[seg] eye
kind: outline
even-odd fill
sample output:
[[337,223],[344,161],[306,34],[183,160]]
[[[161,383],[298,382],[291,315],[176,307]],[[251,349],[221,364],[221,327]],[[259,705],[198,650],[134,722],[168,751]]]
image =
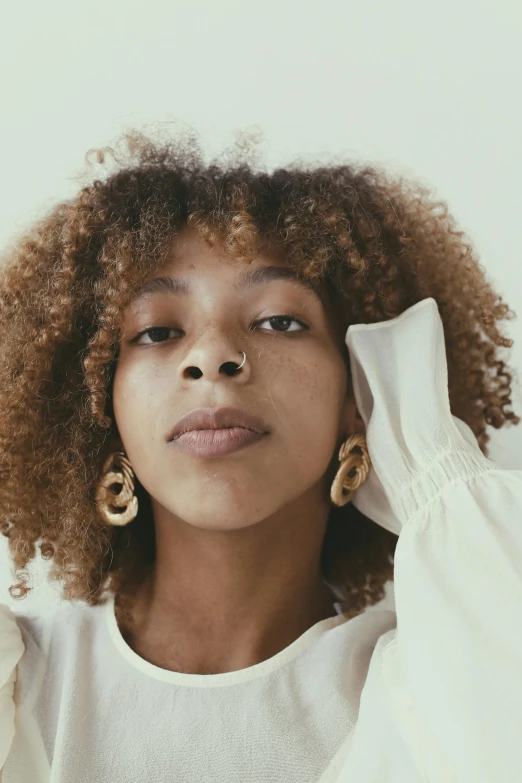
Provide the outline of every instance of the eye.
[[[300,332],[308,329],[309,327],[298,319],[289,315],[277,315],[255,322],[254,327],[269,321],[273,327],[271,331],[280,332]],[[131,343],[145,345],[157,344],[169,340],[171,332],[179,332],[179,330],[167,327],[150,327],[136,335],[131,341]],[[289,328],[293,324],[299,327],[293,329]]]
[[[309,327],[295,317],[288,315],[277,315],[258,321],[255,325],[257,326],[268,321],[269,322],[275,322],[283,328],[275,328],[275,331],[280,331],[284,332],[293,331],[303,331]],[[297,324],[300,328],[296,329],[290,329],[286,327],[291,323]]]
[[[152,327],[141,332],[133,338],[131,342],[138,344],[151,344],[166,341],[169,337],[169,333],[178,331],[178,330],[165,327]],[[142,340],[146,336],[151,338],[148,340]]]

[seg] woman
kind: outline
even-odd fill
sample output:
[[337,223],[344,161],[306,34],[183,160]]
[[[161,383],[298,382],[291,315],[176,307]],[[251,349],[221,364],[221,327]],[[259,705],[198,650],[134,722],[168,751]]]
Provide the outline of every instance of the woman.
[[[497,323],[513,314],[489,284],[473,250],[442,203],[433,201],[426,189],[366,166],[294,167],[263,173],[245,158],[207,164],[193,139],[156,142],[136,132],[125,134],[115,171],[82,187],[76,197],[59,205],[8,251],[3,265],[0,448],[2,517],[13,565],[12,597],[22,598],[29,592],[27,567],[39,548],[69,603],[46,619],[0,610],[0,761],[4,783],[149,780],[380,783],[519,780],[522,762],[518,727],[522,716],[522,471],[501,469],[487,458],[487,428],[520,423],[510,407],[511,376],[499,350],[510,345]],[[378,607],[389,579],[394,579],[396,612]]]

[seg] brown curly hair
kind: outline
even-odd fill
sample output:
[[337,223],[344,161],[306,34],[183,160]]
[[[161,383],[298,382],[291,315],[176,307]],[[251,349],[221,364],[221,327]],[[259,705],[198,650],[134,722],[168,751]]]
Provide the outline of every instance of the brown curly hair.
[[[486,424],[498,428],[521,421],[510,409],[512,376],[499,351],[513,344],[499,329],[498,321],[515,316],[486,278],[473,247],[449,213],[446,203],[434,198],[427,186],[387,173],[378,166],[344,162],[326,166],[298,161],[269,173],[257,165],[253,146],[242,141],[207,165],[195,132],[162,137],[132,129],[121,135],[116,146],[93,151],[104,176],[83,182],[76,196],[55,206],[30,229],[17,237],[3,254],[0,270],[0,323],[2,338],[0,357],[0,517],[18,583],[8,589],[13,598],[23,599],[29,591],[27,566],[36,555],[37,543],[43,559],[53,559],[49,577],[62,583],[62,598],[83,600],[92,606],[104,603],[105,588],[117,595],[117,612],[122,620],[137,585],[151,569],[155,555],[154,528],[147,494],[137,481],[139,516],[124,528],[105,525],[97,515],[94,496],[106,448],[115,427],[112,410],[112,382],[118,355],[121,314],[139,285],[165,262],[175,233],[189,225],[211,245],[221,242],[229,254],[248,263],[262,247],[277,247],[305,279],[312,281],[335,322],[348,373],[350,369],[344,335],[350,323],[370,323],[392,318],[427,296],[435,298],[444,325],[451,411],[470,426],[487,456]],[[393,577],[393,559],[397,537],[378,526],[350,504],[330,511],[321,559],[324,578],[341,593],[344,611],[352,617],[384,597],[384,584]]]

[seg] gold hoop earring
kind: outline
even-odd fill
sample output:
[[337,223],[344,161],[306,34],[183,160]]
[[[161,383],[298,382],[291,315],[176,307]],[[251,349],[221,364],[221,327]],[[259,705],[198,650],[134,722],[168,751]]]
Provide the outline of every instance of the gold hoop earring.
[[[138,500],[134,494],[134,474],[130,463],[123,453],[118,451],[110,454],[104,462],[101,478],[96,488],[96,505],[103,520],[108,524],[119,526],[124,526],[135,518],[138,510]],[[115,492],[114,485],[120,485],[120,489]]]
[[[331,487],[331,502],[338,507],[343,506],[350,501],[354,493],[364,482],[368,475],[371,464],[365,436],[361,434],[352,434],[341,446],[339,453],[340,466]],[[359,453],[353,451],[354,447],[359,449]],[[354,470],[353,476],[347,475]]]

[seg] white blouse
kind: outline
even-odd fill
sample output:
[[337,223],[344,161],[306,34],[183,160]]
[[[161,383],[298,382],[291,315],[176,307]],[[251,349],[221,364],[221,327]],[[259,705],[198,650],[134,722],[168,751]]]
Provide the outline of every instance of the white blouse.
[[142,659],[125,643],[115,620],[113,599],[100,608],[70,603],[45,619],[16,614],[0,603],[0,766],[2,783],[120,783],[172,780],[185,783],[517,783],[522,779],[522,471],[499,468],[482,454],[469,427],[450,413],[443,327],[435,300],[428,297],[390,321],[349,326],[346,337],[357,404],[365,425],[372,466],[368,480],[354,495],[354,504],[377,523],[399,534],[394,563],[395,612],[373,608],[350,620],[341,615],[318,622],[281,652],[257,665],[230,673],[199,675],[166,671]]

